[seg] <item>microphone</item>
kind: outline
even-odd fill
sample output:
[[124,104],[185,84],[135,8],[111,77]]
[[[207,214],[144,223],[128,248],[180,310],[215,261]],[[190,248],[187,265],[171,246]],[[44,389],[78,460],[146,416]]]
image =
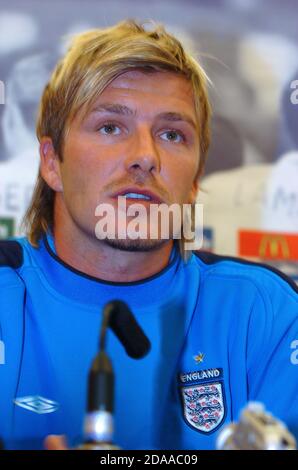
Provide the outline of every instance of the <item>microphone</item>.
[[142,358],[147,355],[151,347],[150,341],[144,333],[126,303],[122,301],[117,300],[107,304],[104,309],[104,315],[109,318],[108,322],[110,327],[124,347],[128,355],[133,358],[136,359]]
[[114,374],[112,364],[105,350],[107,330],[109,326],[123,346],[128,355],[133,358],[138,359],[143,357],[149,352],[151,345],[149,340],[140,327],[134,317],[127,304],[118,300],[107,303],[103,310],[103,318],[100,332],[99,347],[99,351],[92,363],[88,379],[88,391],[87,412],[84,427],[84,442],[78,449],[91,450],[114,450],[120,448],[113,444],[113,439],[114,383]]

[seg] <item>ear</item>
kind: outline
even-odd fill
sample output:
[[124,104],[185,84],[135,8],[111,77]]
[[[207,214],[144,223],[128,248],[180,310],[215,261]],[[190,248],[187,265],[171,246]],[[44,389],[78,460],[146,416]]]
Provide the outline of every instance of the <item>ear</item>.
[[40,171],[43,178],[50,187],[56,192],[62,192],[63,190],[60,167],[61,161],[60,163],[59,157],[55,151],[52,141],[53,140],[49,137],[46,136],[41,138],[40,145]]

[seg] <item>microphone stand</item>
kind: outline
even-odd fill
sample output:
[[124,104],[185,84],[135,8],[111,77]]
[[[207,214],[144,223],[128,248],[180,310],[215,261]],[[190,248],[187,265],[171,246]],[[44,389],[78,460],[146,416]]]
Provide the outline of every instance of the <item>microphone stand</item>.
[[112,364],[108,356],[105,351],[105,343],[106,333],[109,323],[112,306],[108,305],[104,312],[100,338],[99,351],[93,362],[89,373],[88,384],[88,395],[87,412],[84,425],[84,443],[78,447],[82,450],[116,450],[121,449],[112,443],[113,439],[114,425],[113,421],[114,401],[114,374]]

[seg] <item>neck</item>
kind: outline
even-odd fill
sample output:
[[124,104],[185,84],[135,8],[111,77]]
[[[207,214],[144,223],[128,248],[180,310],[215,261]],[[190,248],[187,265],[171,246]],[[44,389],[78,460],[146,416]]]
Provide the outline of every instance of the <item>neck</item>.
[[54,236],[55,247],[58,256],[66,263],[76,269],[89,275],[103,280],[115,282],[133,282],[147,278],[156,274],[167,266],[173,246],[173,241],[171,240],[158,247],[147,252],[141,251],[135,251],[131,252],[112,247],[101,240],[96,239],[94,234],[91,235],[81,230],[74,224],[70,222],[67,223],[64,218],[63,223],[55,223]]

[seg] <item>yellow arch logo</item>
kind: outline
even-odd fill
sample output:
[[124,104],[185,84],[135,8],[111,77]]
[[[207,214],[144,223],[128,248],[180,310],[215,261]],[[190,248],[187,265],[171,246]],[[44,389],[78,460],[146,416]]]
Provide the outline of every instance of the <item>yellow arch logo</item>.
[[284,259],[290,259],[290,252],[289,247],[287,241],[283,236],[279,235],[275,235],[265,234],[262,238],[259,249],[259,256],[262,258],[268,257],[268,253],[271,258],[278,258],[281,254]]

